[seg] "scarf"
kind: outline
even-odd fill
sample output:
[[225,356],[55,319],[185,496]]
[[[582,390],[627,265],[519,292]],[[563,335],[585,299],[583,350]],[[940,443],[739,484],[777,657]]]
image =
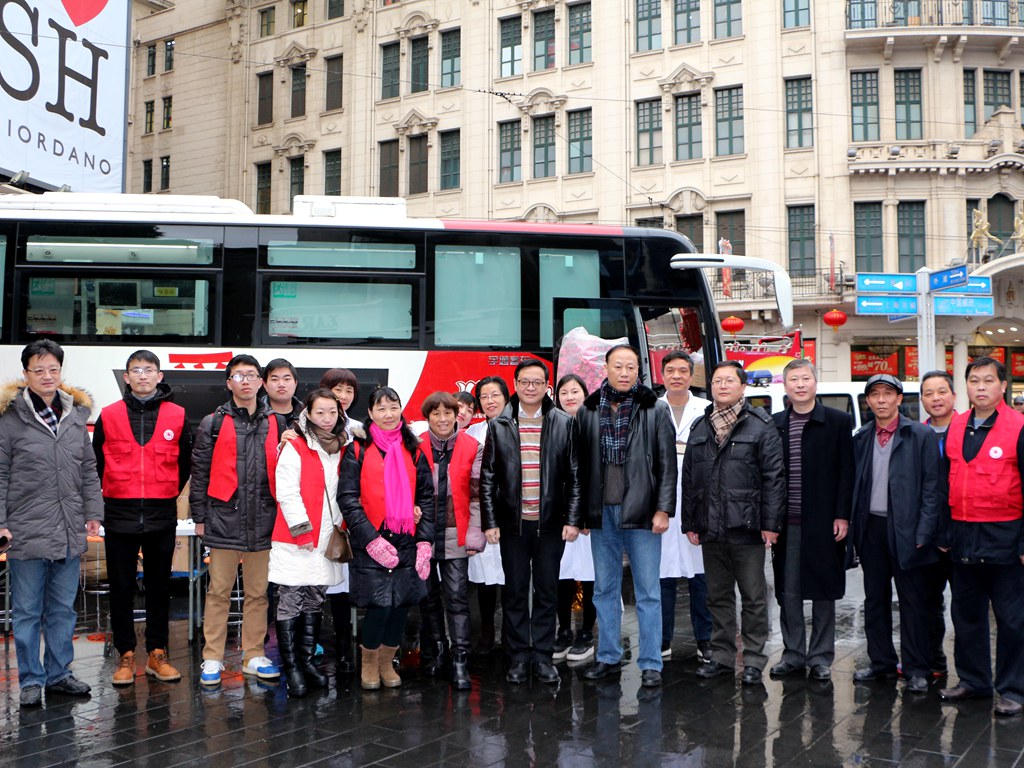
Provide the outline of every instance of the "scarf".
[[44,422],[56,436],[60,419],[62,413],[62,405],[59,394],[56,392],[50,405],[48,405],[40,397],[28,389],[30,401],[34,409]]
[[322,428],[310,421],[306,425],[318,441],[320,445],[327,454],[332,455],[338,453],[341,447],[340,440],[337,434]]
[[[606,378],[601,384],[599,409],[600,439],[602,463],[622,466],[625,462],[626,442],[628,428],[635,401],[635,396],[639,389],[639,378],[627,392],[620,392],[612,387]],[[613,402],[618,403],[618,409],[614,412],[611,407]]]
[[384,470],[385,523],[390,531],[397,533],[413,534],[415,530],[413,511],[413,503],[410,484],[402,454],[404,450],[401,425],[391,430],[384,430],[375,423],[371,423],[369,432],[374,444],[385,453]]
[[741,399],[731,406],[721,409],[716,406],[708,418],[711,425],[714,430],[716,442],[720,447],[737,422],[739,414],[745,401]]

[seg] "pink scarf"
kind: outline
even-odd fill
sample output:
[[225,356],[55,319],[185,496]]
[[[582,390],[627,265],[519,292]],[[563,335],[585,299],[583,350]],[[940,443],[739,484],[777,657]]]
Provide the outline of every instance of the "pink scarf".
[[385,452],[384,464],[385,523],[388,529],[394,533],[414,534],[415,530],[411,489],[403,454],[404,450],[401,425],[392,430],[385,430],[371,422],[370,433],[373,443]]

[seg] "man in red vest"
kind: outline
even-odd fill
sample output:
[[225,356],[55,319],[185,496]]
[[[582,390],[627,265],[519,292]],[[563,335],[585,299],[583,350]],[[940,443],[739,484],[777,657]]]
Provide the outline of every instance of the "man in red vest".
[[[1020,715],[1024,709],[1024,533],[1022,482],[1024,475],[1024,416],[1006,405],[1007,371],[1002,363],[986,356],[971,361],[966,370],[967,391],[972,410],[955,416],[946,436],[945,453],[949,463],[949,518],[945,538],[952,557],[953,570],[951,610],[955,633],[955,661],[959,683],[939,692],[945,702],[991,697],[993,688],[1001,695],[994,712],[1002,717]],[[996,617],[998,635],[994,685],[991,670],[989,604]]]
[[279,670],[263,653],[268,620],[268,572],[271,537],[276,517],[274,484],[279,438],[287,425],[258,397],[262,381],[259,363],[251,355],[237,355],[226,365],[227,386],[232,398],[202,420],[196,435],[192,459],[190,504],[197,533],[210,549],[208,589],[204,622],[205,643],[200,684],[214,686],[221,682],[231,592],[241,562],[244,587],[242,631],[243,673],[263,679],[279,679]]
[[114,685],[132,685],[135,681],[135,652],[134,601],[137,578],[138,556],[142,550],[146,611],[145,643],[148,656],[145,673],[162,681],[178,681],[181,675],[167,660],[168,636],[169,588],[176,527],[176,501],[190,474],[192,433],[183,408],[174,403],[170,387],[164,383],[159,358],[150,350],[138,350],[129,357],[123,379],[126,385],[123,399],[104,408],[96,421],[92,444],[102,485],[105,509],[104,538],[110,593],[110,618],[114,646],[120,655],[120,663],[111,680]]

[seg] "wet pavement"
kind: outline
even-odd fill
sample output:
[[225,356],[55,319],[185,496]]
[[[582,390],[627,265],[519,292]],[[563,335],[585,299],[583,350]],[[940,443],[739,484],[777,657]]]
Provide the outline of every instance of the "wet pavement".
[[[681,588],[673,656],[665,664],[662,689],[642,689],[636,665],[627,663],[621,674],[596,683],[583,681],[579,667],[563,666],[560,686],[531,682],[518,687],[507,684],[502,656],[472,657],[473,691],[455,694],[447,683],[420,676],[411,653],[401,689],[367,692],[359,688],[357,674],[331,678],[331,689],[297,700],[287,698],[284,687],[242,678],[236,637],[229,638],[228,670],[219,689],[204,691],[197,681],[201,661],[198,643],[188,647],[185,597],[175,597],[170,660],[185,676],[180,683],[163,683],[140,676],[129,689],[115,689],[109,682],[116,660],[104,657],[98,617],[104,615],[106,598],[86,596],[76,646],[75,674],[93,686],[91,699],[49,698],[41,709],[19,711],[13,638],[5,637],[0,695],[0,766],[27,768],[55,765],[102,766],[344,766],[802,766],[1024,766],[1024,718],[995,718],[990,700],[943,705],[935,692],[944,682],[935,680],[927,696],[904,693],[901,682],[853,685],[851,672],[865,659],[859,575],[851,571],[848,597],[839,603],[837,655],[831,682],[765,680],[764,686],[742,687],[737,679],[698,680],[685,588]],[[627,647],[636,645],[636,616],[627,594],[624,627]],[[769,664],[782,654],[775,609]],[[952,660],[952,634],[945,645]],[[267,653],[277,656],[272,638]]]

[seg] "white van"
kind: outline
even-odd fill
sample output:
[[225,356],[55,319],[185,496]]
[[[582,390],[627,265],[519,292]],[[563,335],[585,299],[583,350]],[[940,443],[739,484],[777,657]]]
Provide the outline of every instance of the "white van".
[[[864,392],[865,382],[835,382],[819,381],[817,385],[817,399],[825,405],[850,414],[853,418],[855,431],[868,421],[873,420]],[[746,387],[746,400],[752,406],[760,406],[770,413],[783,412],[787,403],[783,384],[778,383],[759,386],[752,384]],[[900,411],[909,418],[920,421],[920,386],[918,382],[903,382],[904,394]]]

